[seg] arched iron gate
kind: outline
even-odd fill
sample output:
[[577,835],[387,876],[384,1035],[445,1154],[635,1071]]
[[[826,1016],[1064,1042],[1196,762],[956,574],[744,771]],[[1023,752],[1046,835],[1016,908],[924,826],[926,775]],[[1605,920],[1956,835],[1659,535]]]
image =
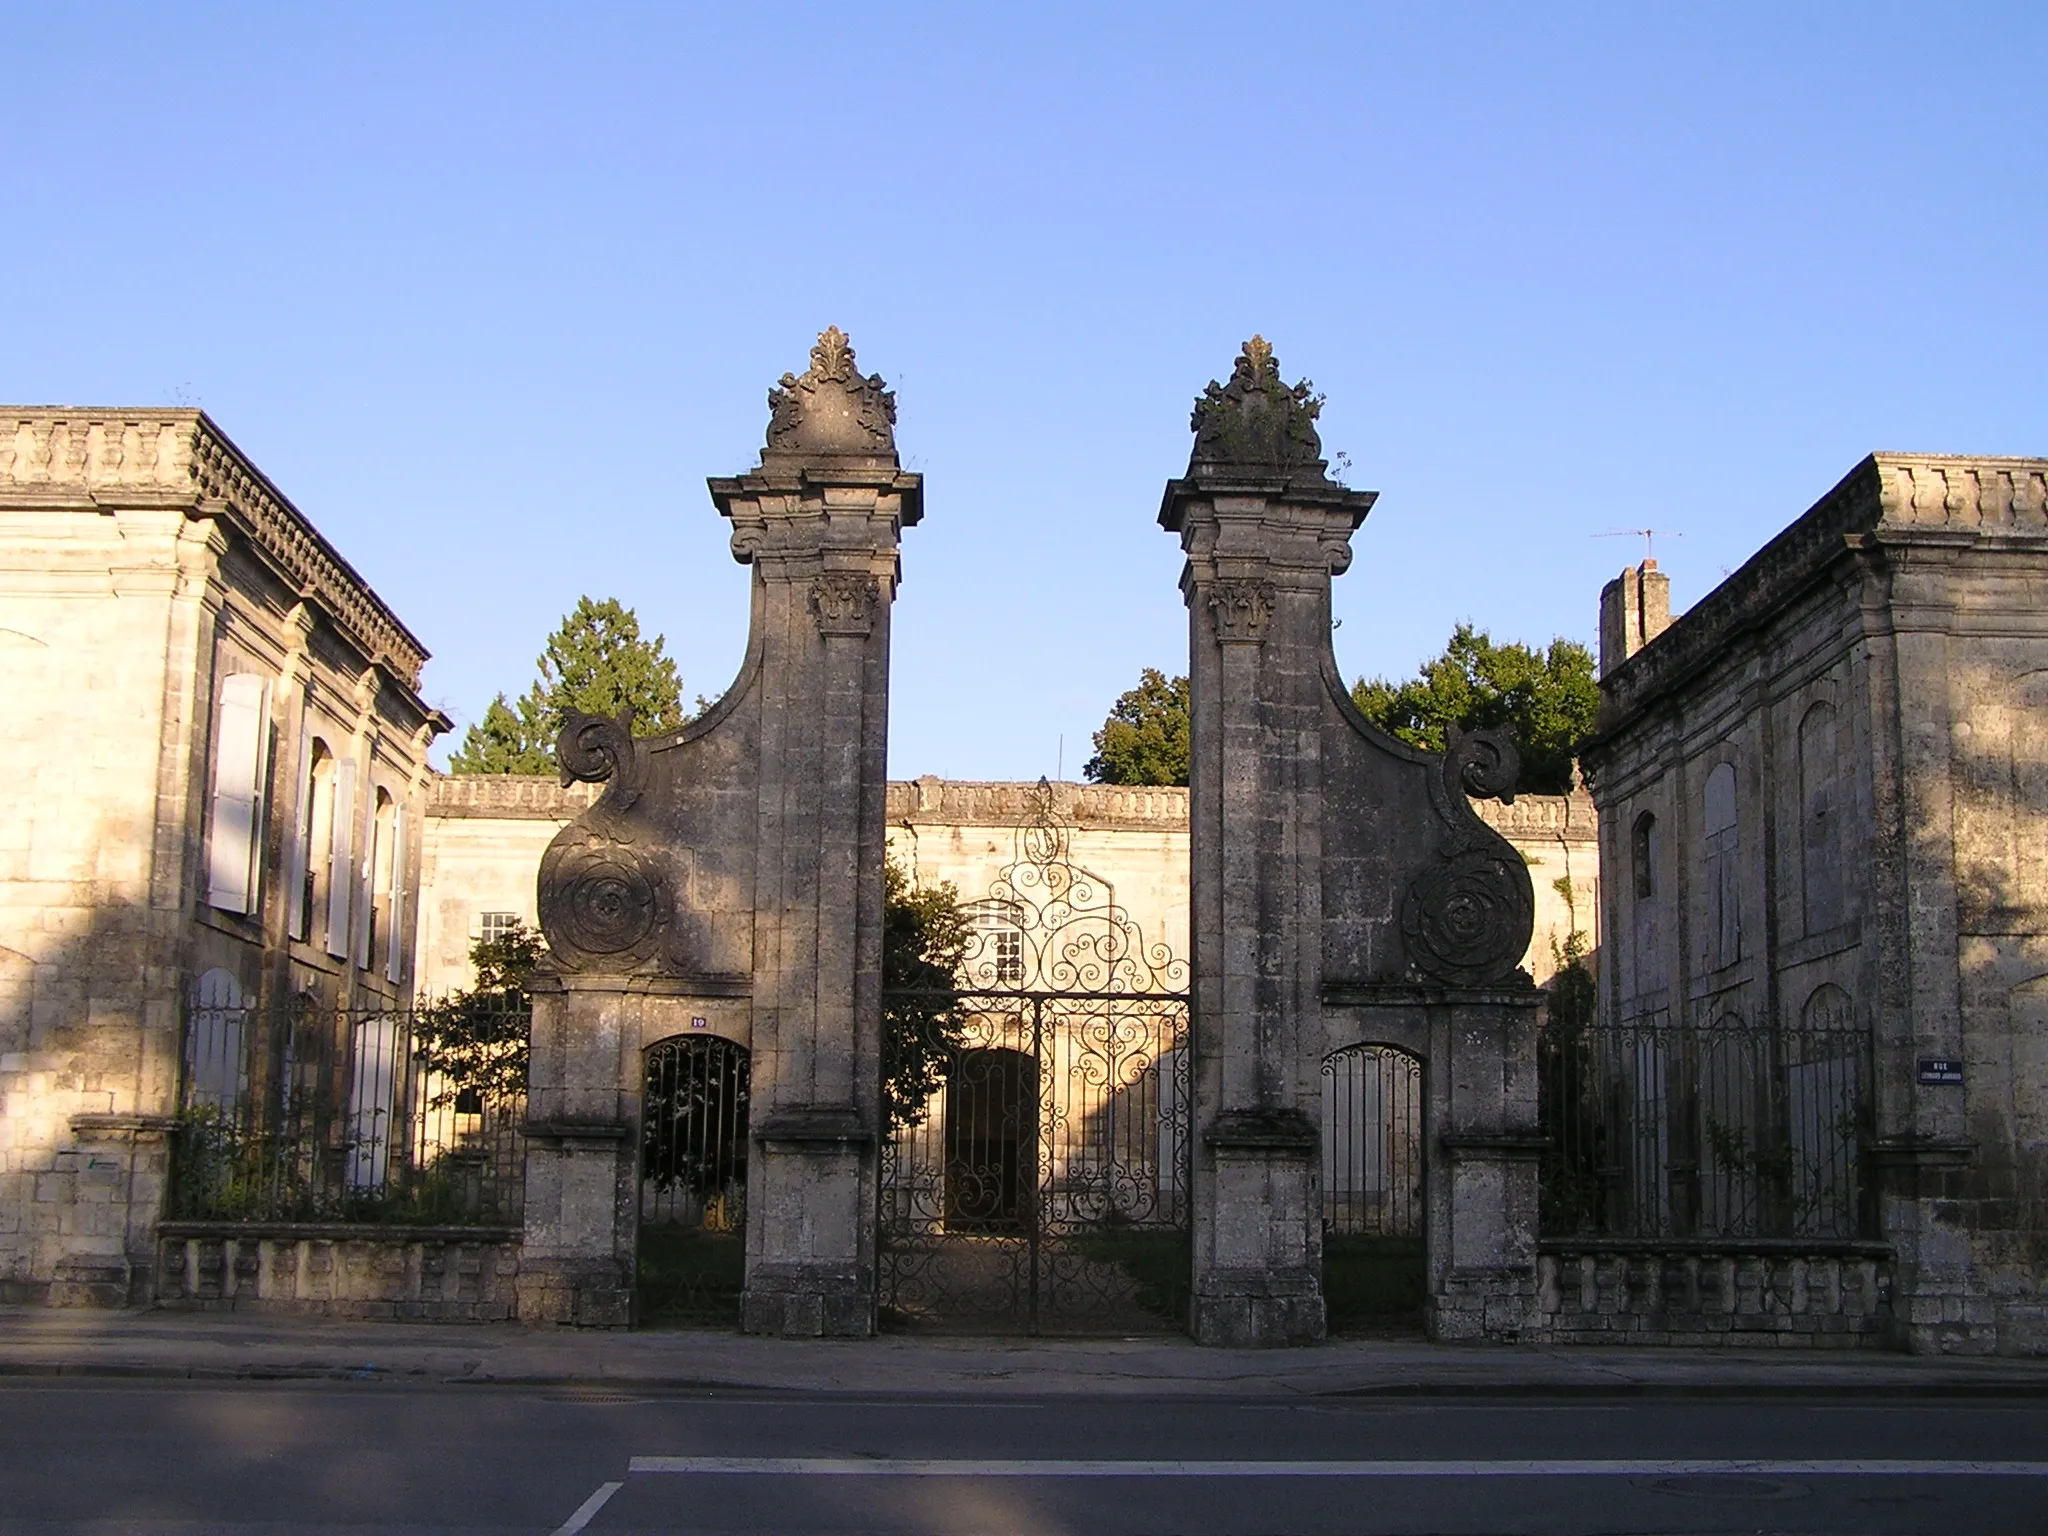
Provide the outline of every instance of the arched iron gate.
[[1416,1056],[1387,1044],[1359,1043],[1328,1055],[1323,1062],[1322,1166],[1325,1303],[1332,1327],[1418,1320],[1423,1298],[1427,1218],[1423,1063]]
[[1185,1327],[1189,1282],[1190,1089],[1186,966],[1162,946],[1150,946],[1103,881],[1069,862],[1067,830],[1053,814],[1049,789],[1042,785],[1035,815],[1019,833],[1018,855],[974,909],[975,935],[954,989],[884,992],[884,1139],[880,1183],[880,1301],[884,1326],[1032,1332],[1127,1332]]
[[750,1054],[746,1048],[716,1035],[667,1037],[647,1049],[643,1087],[639,1288],[642,1319],[656,1323],[736,1320],[744,1272]]

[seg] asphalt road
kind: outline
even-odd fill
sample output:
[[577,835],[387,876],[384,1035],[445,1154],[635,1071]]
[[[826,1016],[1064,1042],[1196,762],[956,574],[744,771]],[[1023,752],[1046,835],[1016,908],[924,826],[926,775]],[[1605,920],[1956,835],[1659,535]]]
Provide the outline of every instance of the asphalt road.
[[0,1536],[52,1533],[519,1533],[523,1536],[649,1532],[887,1533],[891,1536],[1165,1536],[1169,1533],[1856,1533],[2048,1533],[2048,1399],[1639,1398],[1629,1400],[1384,1398],[982,1401],[704,1392],[656,1394],[334,1383],[15,1382],[0,1386]]

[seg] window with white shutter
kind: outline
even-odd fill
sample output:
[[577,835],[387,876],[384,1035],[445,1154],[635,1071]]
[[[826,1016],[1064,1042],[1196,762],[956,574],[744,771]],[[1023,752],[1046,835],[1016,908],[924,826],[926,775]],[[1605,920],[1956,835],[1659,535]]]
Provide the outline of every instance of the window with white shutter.
[[402,975],[405,929],[404,924],[407,856],[405,806],[400,803],[393,808],[391,839],[388,911],[389,923],[385,974],[388,981],[397,984]]
[[267,679],[254,674],[231,674],[221,681],[215,743],[208,865],[208,904],[236,915],[256,911],[260,866],[263,782],[268,738]]
[[306,939],[311,920],[311,904],[309,895],[315,744],[312,734],[310,709],[302,698],[297,760],[297,793],[295,801],[295,823],[288,855],[286,892],[288,936],[293,939]]
[[352,951],[349,943],[351,903],[355,860],[354,855],[356,763],[345,759],[338,762],[333,791],[327,878],[327,911],[326,954],[338,959],[347,959]]

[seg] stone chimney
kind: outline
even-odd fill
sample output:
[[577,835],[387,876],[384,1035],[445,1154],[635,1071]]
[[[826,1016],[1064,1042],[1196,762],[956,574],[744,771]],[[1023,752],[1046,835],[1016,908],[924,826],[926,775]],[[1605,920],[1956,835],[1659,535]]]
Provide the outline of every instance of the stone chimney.
[[1600,601],[1600,673],[1603,678],[1665,630],[1670,622],[1669,578],[1658,570],[1654,558],[1646,558],[1640,566],[1626,570],[1603,588]]

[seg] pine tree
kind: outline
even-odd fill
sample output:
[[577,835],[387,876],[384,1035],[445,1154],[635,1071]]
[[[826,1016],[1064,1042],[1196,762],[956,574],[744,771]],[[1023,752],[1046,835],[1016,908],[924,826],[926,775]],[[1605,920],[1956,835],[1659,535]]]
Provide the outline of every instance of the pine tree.
[[553,772],[556,739],[569,710],[612,716],[630,706],[638,735],[658,734],[679,728],[685,718],[680,677],[660,635],[644,641],[635,613],[614,599],[595,601],[585,595],[550,638],[537,662],[538,677],[515,706],[499,693],[480,721],[471,725],[449,764],[453,774]]

